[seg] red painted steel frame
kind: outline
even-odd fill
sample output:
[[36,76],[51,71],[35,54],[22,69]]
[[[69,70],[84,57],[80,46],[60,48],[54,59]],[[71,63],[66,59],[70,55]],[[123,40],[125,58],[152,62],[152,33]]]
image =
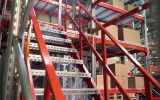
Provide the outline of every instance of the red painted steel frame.
[[[109,87],[108,82],[108,71],[107,73],[104,67],[103,69],[103,73],[104,87],[104,93],[105,91],[104,96],[105,100],[109,100],[108,85]],[[103,62],[103,66],[106,66],[107,65],[107,61],[106,56],[107,55],[106,48],[105,37],[105,33],[104,35],[103,31],[101,31],[102,43],[102,48]]]
[[[50,100],[51,98],[51,94],[50,96],[51,92],[50,85],[48,81],[48,78],[49,77],[45,76],[45,84],[44,95],[43,100]],[[46,72],[46,74],[47,74],[47,73]]]
[[92,7],[96,7],[100,2],[107,2],[109,0],[97,0],[91,4]]
[[80,6],[89,16],[90,17],[91,17],[94,22],[100,27],[102,31],[104,31],[105,34],[115,43],[117,47],[123,51],[125,55],[129,58],[136,67],[143,73],[145,78],[146,78],[153,83],[156,87],[160,89],[160,83],[148,72],[147,71],[133,56],[117,41],[108,31],[104,28],[94,16],[91,16],[93,15],[89,12],[87,10],[79,1],[80,0],[76,0],[77,2]]
[[[145,93],[145,90],[143,89],[126,89],[127,93],[137,93],[141,94]],[[119,90],[115,89],[110,89],[108,90],[109,94],[120,94],[121,92]],[[104,90],[102,90],[104,89],[100,90],[102,94],[104,94]]]
[[[83,59],[83,43],[82,36],[79,37],[80,50],[80,59]],[[80,7],[79,9],[79,27],[82,32],[82,12]]]
[[[144,10],[145,9],[149,8],[151,6],[151,2],[148,2],[132,10],[121,15],[116,18],[113,19],[109,21],[104,24],[103,23],[103,27],[108,27],[110,25],[116,24],[117,23],[123,19],[127,18],[129,16],[136,16],[134,14],[138,13],[139,12]],[[107,7],[105,5],[107,4],[101,3],[99,4],[98,5],[105,8]],[[100,28],[98,27],[94,29],[93,28],[93,32],[96,32],[100,30]],[[143,18],[143,20],[144,20],[144,19]]]
[[33,7],[30,13],[31,18],[33,22],[33,24],[35,31],[36,38],[38,43],[41,54],[45,67],[49,83],[50,83],[50,87],[52,88],[50,88],[53,95],[56,100],[65,100],[65,98],[61,89],[61,87],[59,83],[58,77],[57,77],[55,69],[51,59],[51,57],[49,53],[44,40],[42,36],[42,33],[39,26],[34,10],[34,9]]
[[[69,14],[67,11],[67,15],[69,16],[75,27],[79,32],[83,38],[84,40],[89,46],[95,55],[96,55],[100,62],[101,63],[103,64],[103,60],[99,54],[92,45],[87,39],[83,32],[81,31],[76,23],[73,19]],[[108,75],[112,78],[110,79],[114,79],[113,80],[117,86],[120,91],[122,91],[122,93],[128,100],[132,100],[131,99],[128,95],[126,91],[123,89],[122,84],[121,86],[112,72],[109,68],[108,66],[103,66],[106,71],[107,73],[108,71]]]

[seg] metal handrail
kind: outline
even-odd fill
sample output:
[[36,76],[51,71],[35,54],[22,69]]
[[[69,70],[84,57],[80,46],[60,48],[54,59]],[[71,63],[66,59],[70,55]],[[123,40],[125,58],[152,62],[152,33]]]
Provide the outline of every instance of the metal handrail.
[[33,100],[31,89],[31,88],[30,84],[28,80],[29,80],[27,69],[24,59],[24,57],[19,43],[17,39],[15,37],[13,41],[13,46],[15,50],[15,54],[17,61],[16,59],[18,66],[17,67],[19,74],[20,81],[22,90],[22,93],[24,97],[24,100]]

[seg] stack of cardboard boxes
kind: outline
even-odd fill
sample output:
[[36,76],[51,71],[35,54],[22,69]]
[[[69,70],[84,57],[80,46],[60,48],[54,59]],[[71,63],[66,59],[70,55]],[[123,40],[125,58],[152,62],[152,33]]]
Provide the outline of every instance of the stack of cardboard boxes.
[[[127,89],[128,87],[128,73],[126,69],[128,68],[125,64],[121,64],[115,63],[114,64],[110,64],[109,67],[113,73],[116,77],[116,78],[120,83],[123,87]],[[103,89],[104,89],[103,79],[103,75],[97,75],[97,84],[98,88]],[[108,77],[108,87],[109,89],[114,88],[116,88],[116,86],[113,81],[113,80],[110,79],[110,77]]]
[[[144,89],[144,78],[142,77],[128,77],[128,73],[133,67],[131,62],[130,61],[126,61],[125,64],[116,63],[110,64],[109,63],[109,67],[115,76],[118,81],[122,86],[123,88],[128,89]],[[104,89],[103,76],[104,75],[97,75],[97,87],[100,89]],[[108,88],[111,89],[117,89],[117,88],[112,79],[110,79],[109,75],[108,77]],[[130,97],[135,98],[135,94],[133,92],[131,95],[130,93]],[[113,94],[109,96],[111,96],[111,98],[119,97],[117,96],[119,95],[113,96],[115,94]],[[120,99],[118,100],[122,100],[124,99]]]
[[[119,27],[115,25],[111,25],[107,27],[106,30],[108,30],[111,35],[118,40],[123,41],[128,44],[137,45],[141,45],[140,38],[140,32],[138,30],[126,28]],[[101,38],[101,31],[102,30],[98,31],[97,36],[99,38]],[[111,40],[107,37],[109,36],[106,36],[106,40]]]
[[[126,69],[129,68],[124,64],[120,64],[117,63],[109,65],[109,67],[113,73],[116,77],[116,78],[122,86],[126,89],[128,88],[128,73]],[[111,88],[116,88],[116,86],[113,81],[112,79],[111,81]]]

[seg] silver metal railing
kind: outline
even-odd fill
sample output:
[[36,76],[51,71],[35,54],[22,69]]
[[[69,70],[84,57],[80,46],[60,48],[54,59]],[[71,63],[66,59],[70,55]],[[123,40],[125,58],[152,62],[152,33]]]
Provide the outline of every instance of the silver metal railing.
[[32,95],[30,84],[28,80],[29,80],[28,73],[27,72],[27,68],[25,64],[24,57],[21,49],[20,44],[19,44],[17,39],[14,39],[13,42],[13,46],[15,50],[16,59],[18,60],[16,60],[18,65],[17,67],[19,74],[20,81],[22,90],[22,93],[24,97],[24,100],[33,100]]

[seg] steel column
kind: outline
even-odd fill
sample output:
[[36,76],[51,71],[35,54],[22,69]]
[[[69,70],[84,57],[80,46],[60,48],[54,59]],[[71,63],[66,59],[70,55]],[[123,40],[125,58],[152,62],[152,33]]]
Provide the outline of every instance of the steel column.
[[34,0],[26,0],[28,1],[27,4],[26,8],[25,9],[24,15],[22,16],[22,20],[21,25],[19,29],[20,29],[19,32],[18,36],[20,40],[21,39],[22,39],[24,32],[24,31],[26,27],[27,22],[29,18],[29,14],[32,7],[33,1]]
[[45,67],[47,75],[50,85],[52,93],[55,99],[60,100],[65,100],[65,98],[61,89],[61,86],[60,86],[58,78],[55,71],[55,68],[52,62],[51,57],[49,53],[44,40],[42,36],[42,32],[41,32],[37,19],[35,15],[35,14],[33,7],[30,13],[31,18],[33,22],[34,30],[35,28],[35,33],[39,47],[41,54]]
[[152,85],[150,81],[149,82],[149,78],[148,80],[145,76],[144,78],[145,90],[146,95],[146,99],[149,100],[153,100],[152,89]]
[[[95,67],[96,63],[96,58],[93,52],[91,54],[91,68],[92,72],[91,72],[93,80],[96,81],[96,65]],[[96,48],[96,43],[95,36],[95,32],[94,34],[91,30],[92,38],[92,46]],[[96,27],[94,21],[91,20],[91,27],[92,29]],[[91,12],[93,16],[94,16],[96,12],[95,11],[95,7],[94,9],[93,7]],[[94,2],[94,0],[91,1]]]
[[[62,23],[62,0],[59,0],[59,4],[58,15],[58,25],[60,25],[61,27]],[[61,29],[60,26],[59,28]]]
[[[48,78],[47,78],[47,72],[45,77],[45,87],[44,87],[45,89],[44,89],[44,97],[43,100],[50,100],[51,99],[51,90],[50,90],[50,86],[49,85],[50,85],[48,81]],[[54,98],[54,99],[56,99]],[[53,96],[54,97],[54,96]]]
[[11,94],[13,94],[8,90],[11,90],[12,86],[11,84],[14,77],[14,72],[15,68],[14,64],[15,58],[15,52],[13,48],[13,40],[14,36],[17,36],[19,27],[19,20],[20,14],[19,16],[20,12],[19,14],[20,6],[21,6],[20,3],[21,1],[20,0],[16,0],[16,1],[12,3],[11,12],[11,21],[10,21],[8,34],[7,41],[7,45],[6,49],[4,53],[4,58],[0,58],[3,59],[4,59],[4,64],[3,68],[4,68],[3,72],[3,76],[2,89],[1,88],[2,94],[2,100],[5,100],[10,98],[12,96],[7,96]]
[[[82,36],[79,37],[80,50],[80,59],[83,59],[83,43]],[[79,10],[79,27],[82,32],[82,22],[83,24],[82,19],[82,12],[80,7]]]
[[[68,24],[67,21],[68,21],[67,18],[67,14],[65,14],[65,29],[66,33],[67,31]],[[68,0],[65,0],[65,13],[67,12],[67,6]]]
[[[153,100],[152,89],[152,85],[150,81],[148,81],[150,80],[145,77],[144,78],[145,88],[146,96],[148,100]],[[147,28],[146,30],[147,26],[146,16],[146,12],[144,9],[143,14],[143,15],[145,18],[144,22],[141,23],[144,36],[145,45],[147,49],[148,50],[149,50],[148,47],[148,41]],[[145,58],[145,65],[147,70],[150,71],[149,64],[148,63],[148,59],[149,55],[148,53]],[[141,0],[142,5],[144,2],[145,4],[144,0]],[[149,53],[149,51],[147,52]]]
[[107,36],[112,40],[115,45],[116,43],[116,46],[124,52],[124,53],[132,62],[144,75],[144,77],[148,78],[157,88],[160,88],[160,83],[149,73],[147,71],[133,56],[119,43],[117,39],[116,39],[104,28],[94,16],[91,16],[93,15],[89,12],[87,10],[79,1],[80,0],[77,0],[77,2],[85,11],[94,21],[100,28],[100,29],[104,31]]
[[[109,100],[109,96],[108,87],[109,86],[108,83],[108,74],[105,69],[103,69],[103,73],[104,87],[104,96],[105,100]],[[102,45],[102,49],[103,63],[104,68],[107,64],[107,61],[106,56],[107,58],[106,54],[107,56],[106,47],[105,39],[106,41],[105,37],[105,33],[104,35],[103,31],[101,31]]]

